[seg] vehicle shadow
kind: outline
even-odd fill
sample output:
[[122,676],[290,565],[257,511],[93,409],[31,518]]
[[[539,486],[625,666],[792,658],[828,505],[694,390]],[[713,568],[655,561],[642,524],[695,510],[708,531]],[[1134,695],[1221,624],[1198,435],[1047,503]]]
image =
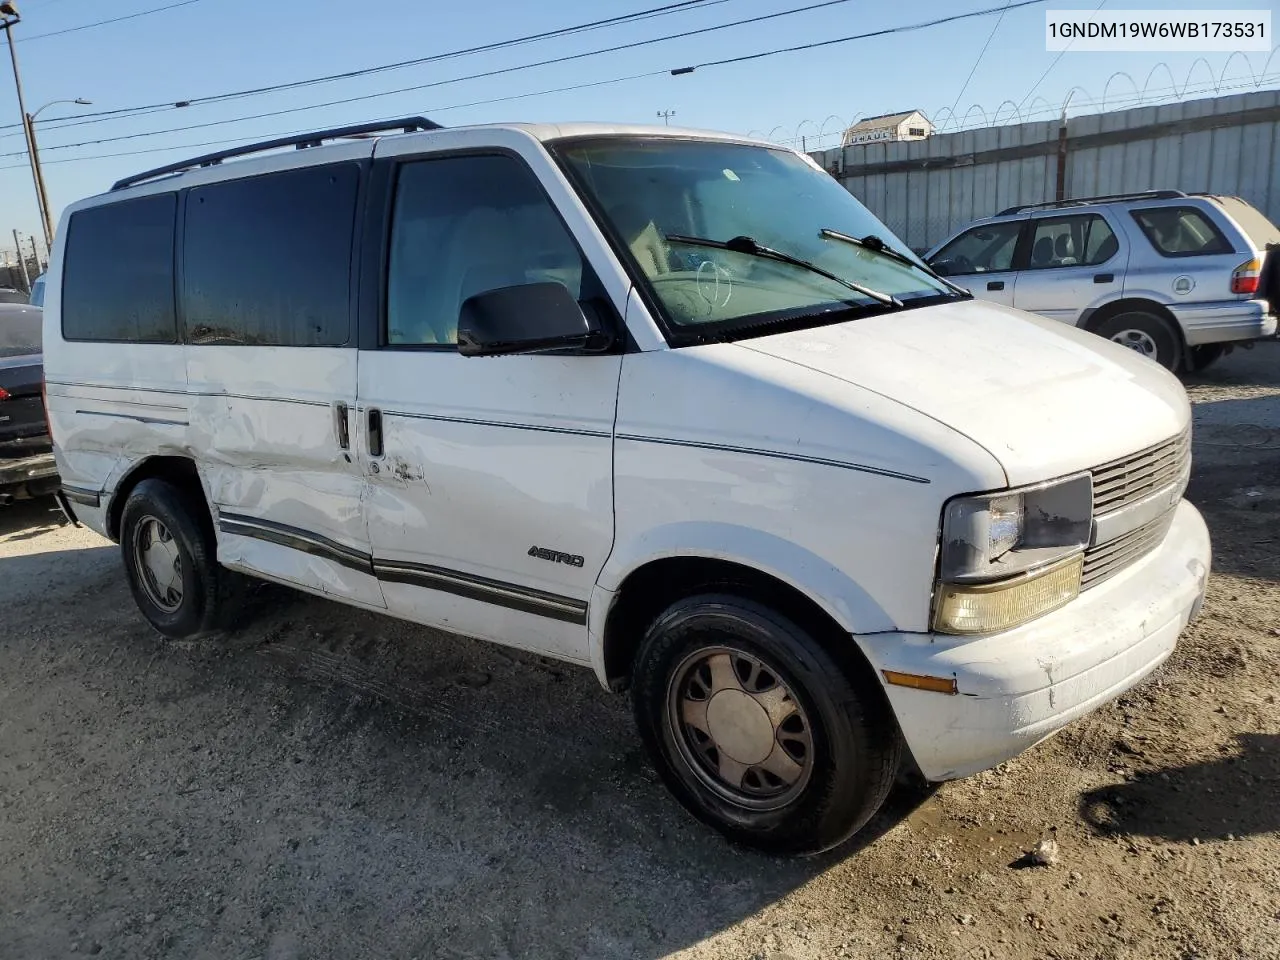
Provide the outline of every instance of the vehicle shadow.
[[1080,800],[1081,817],[1099,833],[1141,836],[1177,842],[1212,839],[1215,835],[1206,835],[1207,809],[1217,817],[1216,838],[1241,837],[1280,831],[1280,807],[1274,801],[1276,783],[1280,782],[1280,734],[1237,734],[1238,750],[1215,760],[1151,772],[1137,780],[1089,791]]
[[63,524],[65,520],[52,497],[41,497],[29,500],[20,500],[0,508],[0,542],[9,542],[32,539]]
[[[104,540],[94,545],[72,550],[36,551],[6,555],[0,562],[0,609],[3,613],[6,625],[12,625],[17,607],[31,605],[49,607],[101,588],[116,572],[119,554],[114,545]],[[21,542],[25,545],[31,539],[20,535],[7,536],[0,534],[0,545]]]

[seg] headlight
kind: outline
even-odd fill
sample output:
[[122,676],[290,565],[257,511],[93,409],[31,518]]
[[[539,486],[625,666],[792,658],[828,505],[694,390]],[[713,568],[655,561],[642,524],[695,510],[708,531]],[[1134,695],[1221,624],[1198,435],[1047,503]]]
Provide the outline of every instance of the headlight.
[[941,632],[962,634],[989,633],[1010,628],[1062,606],[1078,594],[1082,563],[1080,555],[1089,541],[1092,527],[1092,480],[1087,473],[1026,489],[953,499],[947,505],[943,515],[939,582],[935,595],[934,628]]

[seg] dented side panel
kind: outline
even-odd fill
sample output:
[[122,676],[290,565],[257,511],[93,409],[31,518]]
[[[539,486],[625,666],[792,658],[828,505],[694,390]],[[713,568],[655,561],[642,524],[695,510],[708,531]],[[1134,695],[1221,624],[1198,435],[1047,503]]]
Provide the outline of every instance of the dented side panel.
[[[322,555],[308,554],[306,548],[330,543],[353,554],[368,554],[368,536],[361,504],[363,478],[353,453],[341,447],[336,412],[340,403],[353,410],[355,403],[357,352],[353,349],[208,345],[188,349],[189,388],[191,392],[190,443],[197,452],[210,499],[219,517],[219,561],[293,582],[330,595],[383,606],[381,591],[374,577]],[[253,527],[254,521],[266,521],[271,526]]]

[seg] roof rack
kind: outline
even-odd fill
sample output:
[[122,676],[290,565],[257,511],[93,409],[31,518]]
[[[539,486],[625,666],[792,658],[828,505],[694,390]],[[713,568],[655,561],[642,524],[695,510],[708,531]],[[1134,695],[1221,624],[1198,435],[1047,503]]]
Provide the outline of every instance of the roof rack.
[[407,117],[335,128],[264,141],[232,148],[160,167],[119,180],[112,185],[112,190],[119,190],[161,176],[220,164],[223,160],[290,146],[300,150],[321,145],[326,140],[350,137],[360,137],[396,130],[406,133],[442,129],[442,125],[424,117]]
[[1153,190],[1148,191],[1068,199],[1016,206],[1000,211],[996,216],[1004,216],[1035,209],[1048,209],[1127,200],[1145,200],[1185,198],[1187,194],[1178,190]]

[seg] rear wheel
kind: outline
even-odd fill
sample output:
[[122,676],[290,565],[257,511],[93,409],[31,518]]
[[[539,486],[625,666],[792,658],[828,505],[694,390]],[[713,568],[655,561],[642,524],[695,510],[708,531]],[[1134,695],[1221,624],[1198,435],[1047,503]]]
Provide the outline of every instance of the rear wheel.
[[1181,357],[1181,342],[1177,333],[1164,318],[1148,312],[1134,311],[1120,314],[1105,321],[1095,330],[1098,334],[1129,348],[1173,371],[1178,369]]
[[637,655],[632,688],[637,725],[657,768],[671,791],[693,814],[738,842],[774,853],[813,854],[841,843],[864,825],[878,810],[894,781],[902,747],[897,727],[878,684],[858,670],[844,671],[813,636],[783,616],[759,604],[730,595],[704,594],[676,602],[651,625]]
[[160,479],[145,479],[130,494],[121,514],[120,537],[125,569],[138,608],[157,631],[172,639],[194,639],[226,630],[236,607],[240,578],[217,564],[215,538],[203,503],[185,491]]

